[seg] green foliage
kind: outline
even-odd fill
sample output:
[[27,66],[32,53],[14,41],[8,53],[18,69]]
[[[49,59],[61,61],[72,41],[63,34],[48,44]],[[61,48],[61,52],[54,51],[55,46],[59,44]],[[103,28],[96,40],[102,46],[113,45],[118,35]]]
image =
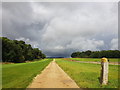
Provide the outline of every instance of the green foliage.
[[5,37],[4,37],[0,38],[0,39],[2,42],[2,56],[3,62],[12,62],[19,63],[20,62],[31,61],[35,59],[42,59],[46,57],[42,52],[43,51],[41,51],[37,48],[31,48],[33,47],[29,44],[27,44],[23,41],[11,40]]
[[88,57],[93,58],[100,58],[104,57],[111,58],[120,58],[120,51],[118,50],[107,50],[97,51],[93,51],[87,50],[89,51],[81,52],[73,52],[71,55],[72,58],[90,58]]
[[72,58],[76,57],[80,57],[82,53],[80,52],[75,52],[73,53],[72,53],[71,57],[74,57]]
[[45,59],[44,60],[31,62],[27,63],[23,63],[11,64],[3,64],[2,67],[3,72],[2,73],[2,86],[3,90],[5,88],[25,88],[31,83],[33,79],[37,74],[41,73],[41,71],[53,60]]

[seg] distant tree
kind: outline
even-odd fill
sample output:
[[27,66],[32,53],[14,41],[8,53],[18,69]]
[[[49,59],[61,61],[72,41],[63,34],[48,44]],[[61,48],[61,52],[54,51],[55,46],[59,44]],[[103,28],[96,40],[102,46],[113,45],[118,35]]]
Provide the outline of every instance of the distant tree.
[[41,57],[42,59],[46,58],[46,55],[44,54],[43,53]]
[[31,48],[33,47],[29,44],[27,44],[23,41],[11,40],[6,37],[1,37],[0,39],[2,42],[2,58],[3,62],[13,62],[17,63],[22,62],[29,60],[31,61],[35,59],[41,59],[46,57],[45,54],[41,53],[43,52],[41,51],[37,48]]
[[99,51],[95,51],[89,56],[92,58],[99,58],[100,56],[100,55]]
[[77,52],[73,52],[71,55],[71,57],[76,58],[74,57],[79,57],[83,58],[87,57],[96,58],[100,58],[104,57],[111,58],[120,58],[120,51],[118,50],[107,50],[97,51],[93,51],[87,50],[89,51]]
[[71,54],[72,59],[73,58],[78,57],[80,57],[81,52],[75,52]]
[[93,51],[88,50],[84,52],[86,54],[84,55],[90,56],[92,52]]

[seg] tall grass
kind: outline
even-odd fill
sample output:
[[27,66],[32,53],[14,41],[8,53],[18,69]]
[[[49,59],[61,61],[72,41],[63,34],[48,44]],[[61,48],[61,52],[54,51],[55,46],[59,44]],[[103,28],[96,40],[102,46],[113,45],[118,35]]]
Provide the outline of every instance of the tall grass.
[[97,64],[85,63],[81,63],[75,62],[64,60],[56,60],[56,61],[61,68],[77,83],[79,87],[84,88],[117,88],[118,86],[118,66],[110,65],[109,66],[109,81],[108,85],[104,86],[101,86],[99,81],[100,77],[100,75],[101,65]]
[[2,81],[3,79],[2,83],[2,87],[5,88],[26,88],[32,80],[37,74],[41,73],[41,71],[53,60],[45,60],[47,59],[39,61],[38,61],[27,63],[11,64],[6,64],[2,65]]

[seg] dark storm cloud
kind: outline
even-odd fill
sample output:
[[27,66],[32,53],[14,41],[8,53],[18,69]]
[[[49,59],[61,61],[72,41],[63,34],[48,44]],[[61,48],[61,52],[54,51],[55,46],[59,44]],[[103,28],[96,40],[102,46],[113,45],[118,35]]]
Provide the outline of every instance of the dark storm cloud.
[[15,3],[9,2],[11,3],[3,3],[3,24],[3,36],[7,36],[8,38],[27,41],[26,42],[26,43],[30,43],[33,47],[37,47],[41,49],[48,56],[69,56],[72,52],[80,50],[92,50],[113,49],[117,49],[118,46],[117,37],[118,30],[117,25],[117,19],[118,21],[117,14],[118,14],[117,9],[117,3],[96,3],[82,3],[84,2],[78,3],[57,3],[53,2],[35,3],[29,3],[21,2]]
[[32,14],[30,5],[28,4],[30,3],[13,3],[9,2],[11,3],[3,3],[2,7],[3,6],[2,10],[3,8],[3,14],[2,12],[3,18],[2,16],[3,20],[3,35],[6,35],[10,37],[11,38],[13,38],[20,37],[22,34],[24,37],[26,32],[27,34],[27,30],[26,30],[32,22],[30,21],[32,17],[31,14]]

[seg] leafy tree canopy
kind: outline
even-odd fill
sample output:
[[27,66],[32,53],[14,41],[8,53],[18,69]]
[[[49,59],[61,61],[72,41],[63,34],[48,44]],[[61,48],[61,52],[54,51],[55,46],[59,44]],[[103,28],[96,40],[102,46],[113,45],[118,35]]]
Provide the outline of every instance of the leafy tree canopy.
[[26,44],[25,42],[21,40],[22,41],[12,40],[11,40],[6,37],[0,37],[0,39],[2,42],[2,58],[3,60],[1,61],[6,62],[13,62],[18,63],[19,62],[23,62],[28,61],[26,60],[33,61],[35,59],[42,59],[46,57],[46,55],[42,53],[42,51],[37,48],[31,48],[33,47],[29,44]]

